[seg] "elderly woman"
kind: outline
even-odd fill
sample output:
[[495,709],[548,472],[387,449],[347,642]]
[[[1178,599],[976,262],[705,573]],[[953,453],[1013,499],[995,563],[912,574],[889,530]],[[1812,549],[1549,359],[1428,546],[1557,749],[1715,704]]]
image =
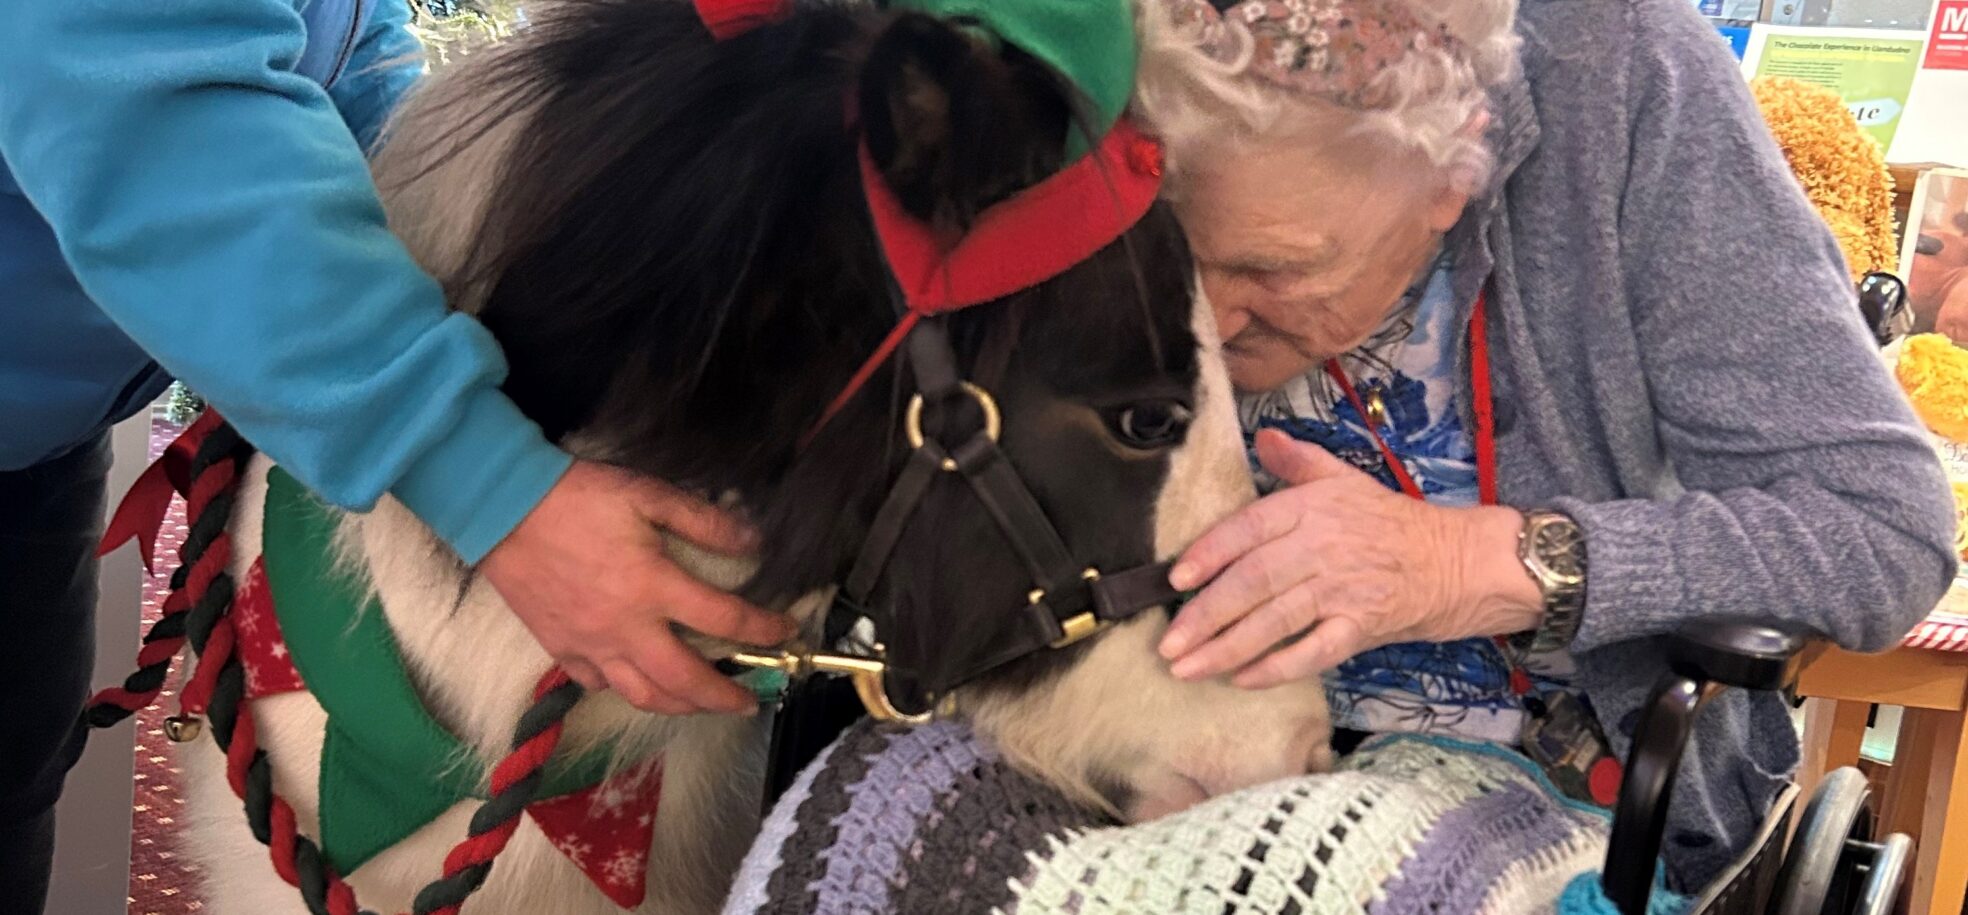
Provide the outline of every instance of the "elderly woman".
[[[1168,183],[1219,324],[1265,496],[1196,542],[1172,570],[1178,588],[1200,587],[1159,645],[1176,675],[1259,687],[1324,676],[1340,728],[1379,735],[1325,773],[1252,787],[1149,822],[1117,826],[1037,786],[957,724],[850,731],[779,802],[738,881],[729,912],[1038,911],[1550,911],[1564,886],[1568,911],[1588,911],[1603,848],[1603,812],[1646,693],[1665,668],[1659,636],[1703,615],[1745,615],[1801,623],[1852,649],[1888,648],[1936,602],[1955,574],[1953,497],[1926,437],[1872,347],[1835,239],[1805,199],[1758,115],[1729,51],[1684,0],[1428,0],[1137,0],[1143,49],[1134,111],[1165,142]],[[1780,697],[1729,692],[1705,708],[1678,781],[1664,851],[1672,889],[1696,891],[1746,846],[1798,759],[1798,741]]]
[[[1141,112],[1168,145],[1174,190],[1244,405],[1244,424],[1269,494],[1188,549],[1172,575],[1178,588],[1210,584],[1182,610],[1160,647],[1179,677],[1227,676],[1249,688],[1326,675],[1339,728],[1444,734],[1519,744],[1530,731],[1578,735],[1576,756],[1539,760],[1569,794],[1605,798],[1646,691],[1664,668],[1657,637],[1704,615],[1743,615],[1801,623],[1854,650],[1887,649],[1933,606],[1955,573],[1953,504],[1937,459],[1862,328],[1838,248],[1787,172],[1724,45],[1684,0],[1217,0],[1145,0]],[[1779,696],[1729,693],[1703,711],[1676,796],[1665,852],[1673,884],[1697,887],[1741,849],[1798,760],[1798,740]]]

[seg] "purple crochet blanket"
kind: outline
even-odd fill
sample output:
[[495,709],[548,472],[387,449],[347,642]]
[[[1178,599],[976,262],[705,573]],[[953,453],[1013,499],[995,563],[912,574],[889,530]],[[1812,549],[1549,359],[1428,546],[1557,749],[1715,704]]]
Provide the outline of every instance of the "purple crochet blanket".
[[845,734],[803,773],[770,815],[738,878],[725,912],[818,915],[991,912],[1088,915],[1148,912],[1355,913],[1362,915],[1556,912],[1568,883],[1595,872],[1605,853],[1606,813],[1563,800],[1520,755],[1493,746],[1432,738],[1388,737],[1368,742],[1333,773],[1290,779],[1229,795],[1150,823],[1123,826],[1076,805],[1003,763],[993,749],[960,724],[938,723],[914,729],[884,729],[864,722]]

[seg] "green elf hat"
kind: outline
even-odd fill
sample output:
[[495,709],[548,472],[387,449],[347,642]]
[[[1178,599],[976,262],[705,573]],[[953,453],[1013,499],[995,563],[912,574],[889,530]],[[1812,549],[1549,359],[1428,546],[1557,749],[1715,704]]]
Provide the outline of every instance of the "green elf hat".
[[[1158,193],[1163,172],[1160,146],[1123,117],[1136,76],[1138,51],[1131,0],[886,0],[887,7],[920,12],[954,24],[972,25],[1042,61],[1079,90],[1086,130],[1068,136],[1068,165],[1050,177],[985,211],[960,240],[947,240],[904,210],[862,146],[859,158],[868,210],[907,313],[832,401],[804,440],[809,441],[865,384],[920,319],[1001,298],[1059,275],[1114,242],[1147,213]],[[727,40],[794,15],[792,0],[693,0],[698,17],[717,40]]]
[[[995,36],[1046,63],[1078,89],[1086,104],[1092,138],[1074,136],[1069,141],[1069,157],[1076,158],[1114,126],[1126,108],[1136,76],[1138,53],[1131,0],[886,0],[883,6],[920,12],[953,22],[975,22]],[[694,0],[699,17],[714,36],[722,41],[792,15],[792,0]]]
[[[1094,141],[1107,133],[1120,118],[1130,98],[1136,76],[1138,52],[1131,0],[888,0],[891,8],[919,11],[949,21],[975,21],[1002,40],[1039,59],[1067,79],[1084,96]],[[1076,158],[1091,144],[1077,134],[1069,140],[1069,156]]]

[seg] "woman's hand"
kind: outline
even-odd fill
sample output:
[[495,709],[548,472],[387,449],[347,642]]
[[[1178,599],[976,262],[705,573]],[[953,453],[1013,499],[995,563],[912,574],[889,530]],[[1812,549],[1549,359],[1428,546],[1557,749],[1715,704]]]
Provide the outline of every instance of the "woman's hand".
[[1160,644],[1177,677],[1194,680],[1245,667],[1232,681],[1240,687],[1259,688],[1317,674],[1362,651],[1403,641],[1445,641],[1534,629],[1542,604],[1539,590],[1517,558],[1516,543],[1523,517],[1511,508],[1460,509],[1432,506],[1391,489],[1318,447],[1267,429],[1256,437],[1260,463],[1290,485],[1224,520],[1188,549],[1172,570],[1171,584],[1185,590],[1210,580],[1200,595],[1183,607]]
[[597,463],[577,461],[534,510],[478,566],[548,653],[577,681],[591,689],[611,688],[640,709],[674,716],[704,711],[743,713],[754,707],[753,695],[716,671],[672,631],[672,622],[709,636],[755,645],[775,645],[795,635],[792,621],[753,606],[692,577],[664,555],[660,533],[665,530],[716,553],[742,554],[756,548],[755,534],[717,508],[665,484]]

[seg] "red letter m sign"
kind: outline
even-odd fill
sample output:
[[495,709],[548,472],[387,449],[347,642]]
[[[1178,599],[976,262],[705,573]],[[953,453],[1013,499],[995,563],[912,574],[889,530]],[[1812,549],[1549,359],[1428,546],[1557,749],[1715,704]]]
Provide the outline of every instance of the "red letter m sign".
[[1929,38],[1925,66],[1930,69],[1968,70],[1968,0],[1940,0],[1936,8]]
[[1937,27],[1938,37],[1943,39],[1968,40],[1968,6],[1957,6],[1945,7],[1940,10],[1939,23]]

